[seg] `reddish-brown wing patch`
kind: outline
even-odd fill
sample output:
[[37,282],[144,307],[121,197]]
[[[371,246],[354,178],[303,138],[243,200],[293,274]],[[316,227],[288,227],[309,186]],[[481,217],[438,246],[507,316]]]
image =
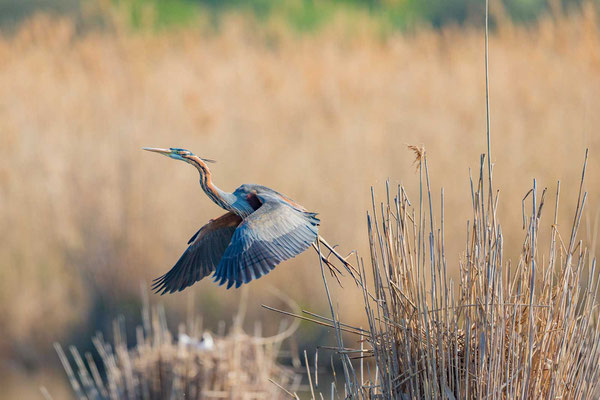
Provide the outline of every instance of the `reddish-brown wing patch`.
[[197,240],[200,240],[204,237],[209,233],[226,227],[236,227],[241,223],[242,219],[241,217],[231,212],[228,212],[223,215],[215,219],[210,220],[207,224],[200,229],[188,242],[189,244]]
[[236,214],[232,212],[228,212],[223,215],[217,218],[210,221],[208,225],[211,229],[218,229],[224,227],[233,226],[237,226],[242,220],[242,218]]

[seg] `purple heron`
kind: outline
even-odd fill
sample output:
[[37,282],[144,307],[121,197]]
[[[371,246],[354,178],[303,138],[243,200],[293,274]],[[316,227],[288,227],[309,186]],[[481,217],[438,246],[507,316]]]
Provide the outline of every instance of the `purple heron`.
[[[152,289],[157,293],[165,294],[180,291],[214,272],[213,279],[221,285],[227,284],[227,288],[240,286],[269,273],[278,264],[298,255],[314,244],[318,237],[333,253],[335,251],[318,236],[319,220],[316,213],[307,211],[304,207],[282,194],[268,187],[252,184],[243,184],[232,193],[221,190],[214,184],[207,163],[214,161],[199,157],[187,150],[178,148],[163,149],[157,148],[144,148],[144,150],[155,152],[192,165],[197,169],[200,175],[200,185],[211,200],[227,211],[224,215],[210,221],[196,232],[188,242],[189,246],[173,267],[165,274],[153,281]],[[324,259],[331,270],[331,265]]]

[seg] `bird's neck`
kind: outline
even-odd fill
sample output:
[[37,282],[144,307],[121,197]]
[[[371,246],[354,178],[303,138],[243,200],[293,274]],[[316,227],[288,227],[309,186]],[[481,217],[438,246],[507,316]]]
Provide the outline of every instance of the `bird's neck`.
[[188,156],[187,158],[191,164],[195,166],[199,172],[200,176],[200,185],[209,198],[219,206],[228,211],[235,211],[233,205],[236,199],[233,194],[222,190],[215,185],[212,181],[211,173],[206,164],[203,160],[196,156]]

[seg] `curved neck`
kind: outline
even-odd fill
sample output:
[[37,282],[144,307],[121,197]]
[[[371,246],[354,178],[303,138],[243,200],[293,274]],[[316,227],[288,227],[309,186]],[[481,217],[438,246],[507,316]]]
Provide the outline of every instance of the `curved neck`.
[[187,162],[195,166],[200,175],[200,185],[209,198],[210,198],[218,205],[228,211],[233,211],[233,204],[236,200],[233,194],[222,190],[213,184],[210,171],[208,167],[204,161],[195,155],[188,156],[184,156]]

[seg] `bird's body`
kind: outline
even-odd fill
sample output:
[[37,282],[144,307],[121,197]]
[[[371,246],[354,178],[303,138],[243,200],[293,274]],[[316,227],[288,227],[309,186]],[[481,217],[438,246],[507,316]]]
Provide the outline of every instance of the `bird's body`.
[[159,153],[188,163],[196,167],[200,174],[200,185],[210,199],[227,211],[224,215],[210,221],[196,232],[188,242],[189,246],[172,269],[154,281],[153,289],[162,294],[180,291],[214,272],[213,278],[221,285],[227,283],[227,288],[240,286],[269,273],[280,262],[292,258],[306,250],[318,237],[319,220],[316,213],[308,212],[305,208],[277,191],[261,185],[243,184],[232,193],[225,192],[214,185],[210,171],[206,163],[211,160],[203,159],[186,150],[175,148],[168,149],[144,148],[147,150]]

